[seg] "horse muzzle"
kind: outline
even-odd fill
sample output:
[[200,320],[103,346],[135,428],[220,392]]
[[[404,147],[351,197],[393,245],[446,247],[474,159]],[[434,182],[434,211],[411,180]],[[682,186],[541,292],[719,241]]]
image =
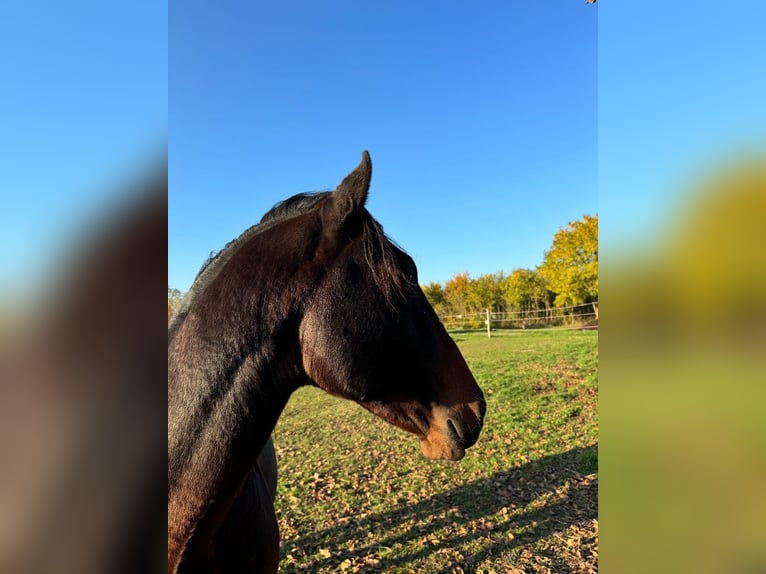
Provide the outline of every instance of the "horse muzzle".
[[465,457],[465,451],[476,443],[482,428],[486,405],[482,396],[480,399],[467,404],[451,407],[435,406],[432,411],[428,430],[420,441],[421,450],[427,458],[437,460],[441,459],[457,461]]

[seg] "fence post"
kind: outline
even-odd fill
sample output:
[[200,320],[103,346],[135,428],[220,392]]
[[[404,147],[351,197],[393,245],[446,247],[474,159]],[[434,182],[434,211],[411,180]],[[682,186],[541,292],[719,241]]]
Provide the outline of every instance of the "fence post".
[[490,319],[490,310],[486,308],[486,321],[485,321],[487,329],[487,334],[488,338],[491,338],[491,333],[490,324],[491,326]]

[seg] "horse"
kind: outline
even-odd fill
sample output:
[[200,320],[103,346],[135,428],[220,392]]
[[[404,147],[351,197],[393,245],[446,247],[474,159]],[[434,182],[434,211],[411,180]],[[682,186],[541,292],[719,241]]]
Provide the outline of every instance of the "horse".
[[276,205],[258,222],[206,262],[168,327],[168,572],[276,572],[279,558],[279,535],[273,504],[276,482],[276,463],[270,436],[292,392],[310,384],[338,397],[351,400],[390,423],[417,436],[424,455],[430,459],[460,460],[480,436],[486,408],[483,394],[460,353],[420,289],[414,260],[388,238],[365,207],[372,175],[371,156],[365,151],[358,166],[331,192],[296,195]]

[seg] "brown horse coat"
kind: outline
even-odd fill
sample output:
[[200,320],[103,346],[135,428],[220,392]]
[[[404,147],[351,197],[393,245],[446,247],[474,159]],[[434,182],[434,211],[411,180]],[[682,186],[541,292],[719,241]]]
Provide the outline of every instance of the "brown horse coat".
[[480,436],[485,408],[483,396],[454,342],[439,321],[419,287],[414,261],[387,238],[365,207],[372,172],[371,157],[365,152],[360,164],[333,192],[296,196],[280,204],[204,266],[168,330],[168,572],[276,572],[278,559],[278,533],[273,507],[275,464],[269,437],[292,392],[303,385],[316,385],[331,394],[352,400],[391,423],[416,435],[427,458],[459,460]]

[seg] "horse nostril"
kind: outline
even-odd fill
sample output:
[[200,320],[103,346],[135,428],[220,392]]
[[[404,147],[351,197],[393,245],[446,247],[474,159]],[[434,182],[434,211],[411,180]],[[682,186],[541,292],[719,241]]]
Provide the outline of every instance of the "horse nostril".
[[452,439],[464,446],[466,442],[460,434],[457,429],[457,428],[452,419],[448,419],[446,424],[449,431],[452,436]]
[[486,402],[483,396],[482,396],[479,401],[480,418],[482,422],[484,418],[484,417],[486,413]]
[[463,447],[468,448],[472,446],[477,442],[481,429],[481,423],[473,426],[460,421],[456,424],[452,419],[448,419],[446,424],[449,432],[453,439]]

